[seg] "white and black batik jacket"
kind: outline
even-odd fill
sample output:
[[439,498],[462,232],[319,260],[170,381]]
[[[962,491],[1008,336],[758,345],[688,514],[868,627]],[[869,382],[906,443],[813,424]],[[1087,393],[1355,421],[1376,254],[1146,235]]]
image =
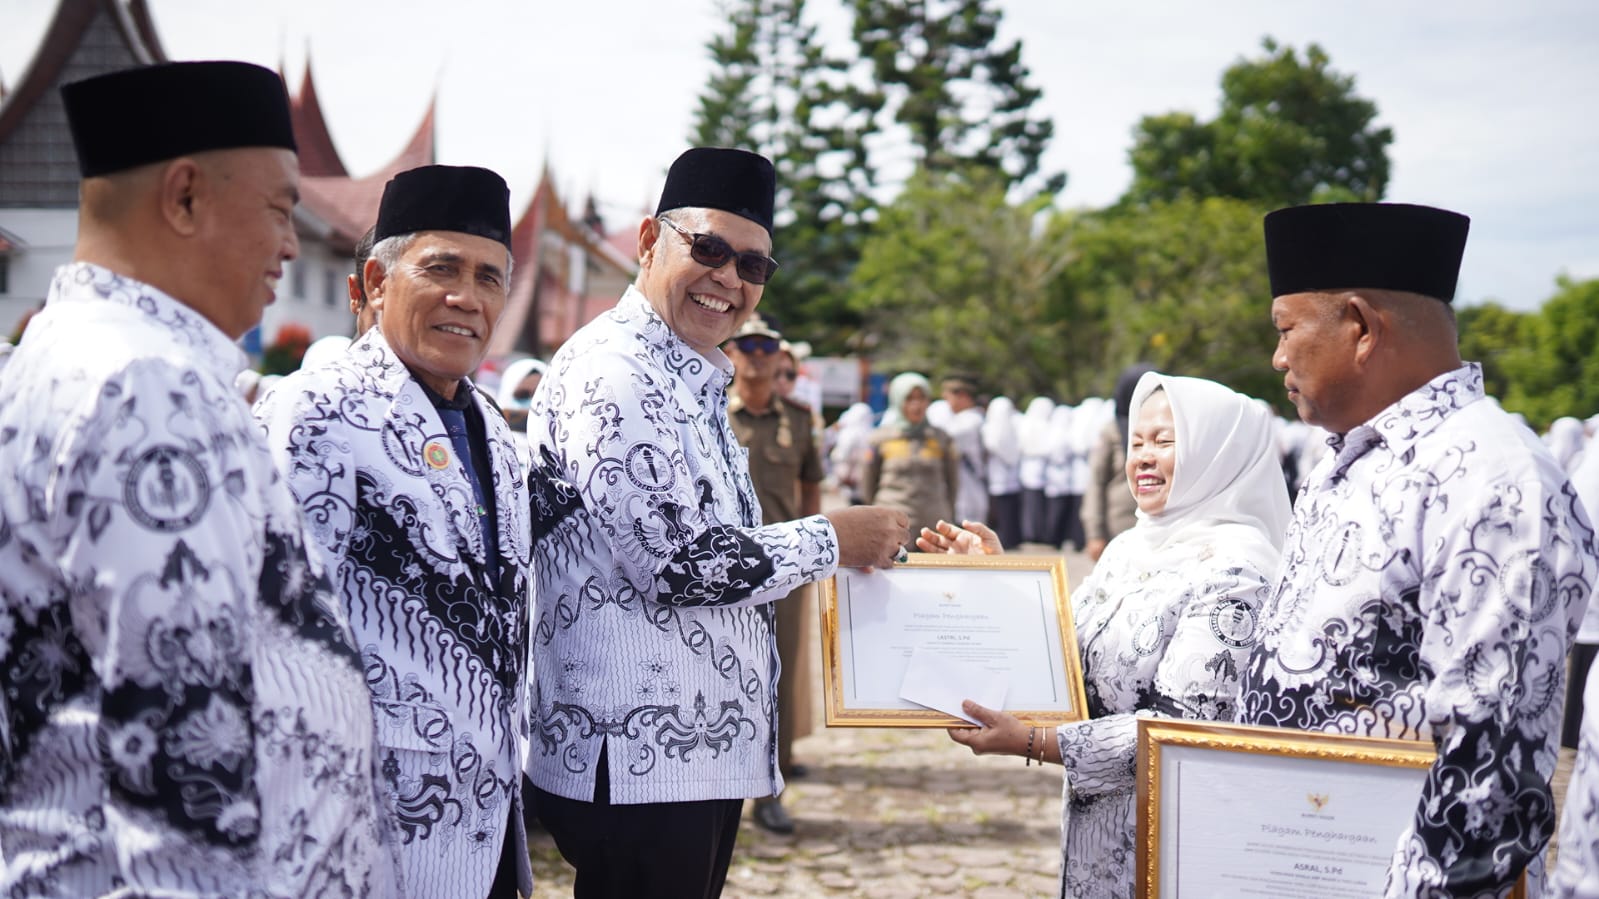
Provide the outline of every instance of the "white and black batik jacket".
[[[522,714],[528,609],[528,504],[510,429],[478,390],[472,394],[486,428],[491,464],[498,545],[485,545],[472,486],[436,409],[375,328],[332,363],[286,377],[255,407],[273,453],[305,511],[313,541],[341,594],[366,670],[377,728],[383,784],[392,795],[399,848],[409,896],[423,897],[483,896],[490,887],[504,840],[524,845],[518,736],[527,728]],[[517,852],[525,891],[532,888],[526,853]],[[489,582],[489,553],[498,554],[498,582]]]
[[1532,433],[1484,397],[1480,367],[1471,364],[1438,377],[1334,442],[1303,487],[1287,537],[1279,583],[1263,614],[1261,636],[1241,678],[1240,722],[1366,736],[1433,741],[1439,754],[1390,866],[1387,895],[1504,895],[1524,868],[1536,896],[1546,843],[1556,827],[1550,783],[1557,757],[1567,653],[1598,571],[1593,531],[1564,473]]
[[650,307],[644,295],[631,287],[615,308],[580,330],[557,353],[535,399],[528,426],[537,586],[533,653],[537,689],[527,773],[539,788],[571,799],[592,800],[601,748],[606,748],[611,801],[623,804],[738,798],[773,794],[782,788],[776,760],[776,660],[771,602],[836,570],[837,535],[822,516],[763,526],[744,450],[728,421],[726,392],[732,365],[718,349],[708,358],[685,344]]
[[0,501],[0,896],[392,896],[395,859],[379,835],[385,821],[375,783],[374,730],[362,669],[342,610],[308,553],[299,508],[280,478],[246,406],[230,387],[244,354],[216,328],[170,296],[99,267],[78,263],[57,271],[48,302],[0,378],[0,466],[9,481]]

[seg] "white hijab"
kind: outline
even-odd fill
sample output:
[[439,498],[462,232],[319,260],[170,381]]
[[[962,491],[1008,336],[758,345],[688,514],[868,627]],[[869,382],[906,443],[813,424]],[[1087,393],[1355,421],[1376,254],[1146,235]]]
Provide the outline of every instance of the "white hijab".
[[1013,402],[1007,397],[999,396],[992,399],[987,407],[982,432],[983,446],[990,456],[999,458],[1012,465],[1019,461],[1020,447],[1017,428],[1017,415]]
[[538,359],[529,357],[512,362],[503,372],[495,401],[503,408],[528,408],[531,402],[520,402],[515,399],[514,395],[519,384],[532,374],[544,375],[547,370],[546,364]]
[[1050,424],[1055,404],[1051,397],[1039,396],[1030,401],[1019,423],[1019,431],[1023,454],[1028,456],[1043,457],[1048,455],[1050,447]]
[[1563,469],[1569,473],[1574,470],[1583,451],[1586,438],[1584,423],[1577,418],[1568,416],[1554,419],[1544,439],[1549,450]]
[[[1129,419],[1136,424],[1142,404],[1158,388],[1164,390],[1173,412],[1177,451],[1167,503],[1162,512],[1152,515],[1137,511],[1137,525],[1113,541],[1131,544],[1120,548],[1153,558],[1153,552],[1178,544],[1215,539],[1219,530],[1228,529],[1228,548],[1245,552],[1268,576],[1276,570],[1291,511],[1278,452],[1271,413],[1251,399],[1210,380],[1150,373],[1143,375],[1134,392]],[[1259,540],[1247,539],[1252,530]]]
[[343,356],[352,343],[350,338],[340,335],[330,335],[318,339],[309,345],[302,358],[300,367],[307,370],[320,367]]

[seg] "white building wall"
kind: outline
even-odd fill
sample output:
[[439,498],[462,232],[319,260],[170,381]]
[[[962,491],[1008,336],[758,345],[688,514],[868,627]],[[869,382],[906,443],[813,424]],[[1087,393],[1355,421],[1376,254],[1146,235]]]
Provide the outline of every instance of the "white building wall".
[[[55,270],[72,259],[78,218],[76,209],[34,209],[0,208],[0,229],[17,238],[19,244],[9,254],[7,288],[0,296],[0,339],[11,333],[24,314],[44,300]],[[281,325],[292,321],[310,329],[313,339],[332,334],[351,334],[354,320],[348,310],[346,275],[352,271],[353,262],[345,253],[334,254],[321,239],[301,233],[301,257],[290,264],[280,287],[278,300],[265,311],[262,330],[262,345],[270,343]],[[296,295],[292,289],[297,282],[291,267],[303,267],[304,292]]]
[[25,313],[43,302],[56,269],[71,259],[76,238],[77,214],[76,209],[28,209],[0,208],[0,229],[20,241],[9,254],[7,288],[0,296],[0,340],[10,334]]
[[353,272],[353,261],[348,255],[333,253],[323,242],[307,240],[302,234],[301,256],[286,267],[285,276],[280,284],[278,300],[264,311],[262,330],[263,346],[272,343],[280,327],[291,322],[309,328],[313,339],[335,334],[350,336],[354,328],[354,319],[348,309],[347,275]]

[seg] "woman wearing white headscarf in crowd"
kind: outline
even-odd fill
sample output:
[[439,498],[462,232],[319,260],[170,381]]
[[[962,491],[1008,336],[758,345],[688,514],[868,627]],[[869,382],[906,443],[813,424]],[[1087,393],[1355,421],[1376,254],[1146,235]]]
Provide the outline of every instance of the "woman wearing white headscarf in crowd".
[[1070,521],[1076,510],[1072,508],[1070,493],[1070,480],[1075,444],[1073,436],[1074,407],[1061,403],[1055,405],[1051,413],[1048,435],[1049,452],[1046,465],[1044,490],[1046,527],[1044,542],[1059,549],[1067,542],[1070,532]]
[[926,413],[932,397],[929,381],[919,373],[907,372],[894,377],[888,388],[889,409],[883,423],[870,437],[860,491],[864,502],[903,511],[910,519],[911,534],[952,516],[958,483],[959,454],[948,434],[928,423]]
[[302,357],[300,368],[306,370],[317,368],[342,357],[348,350],[352,342],[350,338],[342,335],[329,335],[318,339],[309,345]]
[[[496,394],[495,400],[512,431],[522,435],[526,433],[528,416],[533,398],[547,368],[546,363],[534,358],[523,358],[509,364],[502,374]],[[525,437],[519,437],[514,441],[524,474],[531,469],[531,450]]]
[[1049,452],[1050,421],[1055,404],[1051,397],[1039,396],[1030,401],[1018,424],[1021,447],[1019,474],[1021,485],[1021,538],[1023,542],[1048,543],[1046,500],[1044,491]]
[[[1053,728],[1031,728],[1011,715],[966,702],[965,711],[984,725],[978,729],[952,729],[949,736],[980,754],[1025,754],[1067,767],[1062,819],[1063,894],[1075,897],[1132,897],[1136,856],[1134,759],[1137,715],[1228,721],[1235,717],[1238,674],[1254,643],[1259,610],[1271,591],[1290,511],[1269,414],[1252,400],[1211,381],[1149,373],[1140,378],[1133,397],[1126,476],[1138,502],[1137,525],[1113,538],[1093,570],[1071,596],[1090,719]],[[942,522],[938,533],[923,533],[917,543],[924,552],[997,552],[992,532],[980,525],[964,531]]]
[[1583,420],[1568,416],[1555,419],[1544,437],[1545,442],[1550,452],[1568,475],[1575,470],[1583,453],[1587,437]]
[[1004,547],[1013,547],[1021,544],[1021,486],[1019,472],[1021,450],[1017,426],[1018,416],[1013,402],[1007,397],[999,396],[992,399],[986,409],[981,435],[985,452],[987,481],[989,493],[989,522]]
[[846,501],[851,504],[861,504],[860,485],[867,449],[872,431],[874,414],[867,403],[857,402],[848,407],[840,416],[834,427],[835,435],[827,455],[830,477]]

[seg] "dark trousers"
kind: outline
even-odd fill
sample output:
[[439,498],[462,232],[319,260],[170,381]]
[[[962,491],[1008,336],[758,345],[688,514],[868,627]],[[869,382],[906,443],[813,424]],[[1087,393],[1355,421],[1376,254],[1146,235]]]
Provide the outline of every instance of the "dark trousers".
[[519,861],[516,856],[517,851],[524,853],[528,851],[526,846],[516,846],[516,832],[513,821],[508,821],[505,836],[495,878],[488,894],[488,899],[519,899],[517,870]]
[[1022,542],[1035,543],[1048,543],[1050,538],[1047,506],[1047,499],[1042,488],[1036,489],[1024,488],[1021,493],[1020,526]]
[[1588,676],[1599,647],[1593,644],[1574,643],[1569,654],[1569,671],[1562,732],[1561,746],[1574,749],[1578,747],[1584,710],[1584,692]]
[[1086,531],[1081,519],[1081,511],[1083,503],[1083,494],[1069,494],[1064,497],[1066,502],[1065,507],[1065,532],[1061,544],[1070,543],[1076,551],[1082,551],[1087,543]]
[[553,838],[564,859],[576,870],[573,899],[712,899],[721,895],[736,838],[743,804],[741,799],[626,805],[612,805],[609,801],[608,766],[602,749],[594,802],[575,801],[535,788],[541,822]]
[[1004,547],[1013,550],[1022,542],[1021,519],[1021,492],[1005,494],[991,494],[990,499],[988,523],[995,532]]

